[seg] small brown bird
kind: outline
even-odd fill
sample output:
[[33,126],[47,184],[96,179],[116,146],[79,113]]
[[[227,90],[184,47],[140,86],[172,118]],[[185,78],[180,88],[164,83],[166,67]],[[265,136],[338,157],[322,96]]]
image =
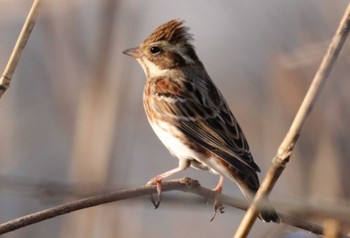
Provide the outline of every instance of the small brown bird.
[[[188,28],[184,26],[181,20],[172,20],[157,28],[152,34],[145,39],[139,47],[126,50],[124,54],[134,57],[141,65],[147,77],[143,98],[144,106],[149,122],[154,131],[173,156],[179,159],[179,167],[163,173],[150,180],[149,184],[157,184],[159,197],[161,190],[161,180],[180,171],[186,170],[189,166],[220,175],[220,179],[215,191],[221,192],[224,177],[237,183],[246,198],[251,201],[260,185],[257,173],[260,169],[254,161],[249,149],[247,141],[237,121],[231,112],[223,96],[210,78],[195,51],[194,47],[190,42],[193,38],[188,32]],[[271,207],[261,212],[259,217],[266,222],[278,222],[279,219],[274,209]]]

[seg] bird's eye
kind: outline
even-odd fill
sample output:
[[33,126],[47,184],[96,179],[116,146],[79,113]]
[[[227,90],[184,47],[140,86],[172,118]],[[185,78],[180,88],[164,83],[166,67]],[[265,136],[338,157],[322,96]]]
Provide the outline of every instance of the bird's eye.
[[160,53],[161,52],[161,48],[157,46],[153,46],[150,48],[150,52],[155,55]]

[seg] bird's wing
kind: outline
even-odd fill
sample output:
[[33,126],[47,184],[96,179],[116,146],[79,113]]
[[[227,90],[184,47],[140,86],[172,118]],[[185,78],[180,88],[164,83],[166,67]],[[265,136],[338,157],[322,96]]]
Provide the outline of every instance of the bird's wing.
[[153,102],[153,110],[164,118],[171,120],[173,124],[177,126],[179,130],[192,140],[220,157],[240,171],[244,173],[251,173],[252,171],[261,171],[255,163],[249,149],[247,141],[238,123],[232,114],[223,97],[212,82],[208,76],[207,80],[200,80],[195,84],[188,79],[179,79],[175,80],[165,77],[161,77],[154,81],[151,87],[151,95]]

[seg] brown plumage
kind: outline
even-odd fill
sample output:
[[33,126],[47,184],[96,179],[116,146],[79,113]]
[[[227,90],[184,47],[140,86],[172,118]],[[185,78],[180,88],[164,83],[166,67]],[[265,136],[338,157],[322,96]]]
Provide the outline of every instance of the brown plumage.
[[177,20],[172,20],[160,26],[156,29],[153,32],[153,33],[146,38],[141,45],[141,47],[150,45],[152,43],[160,41],[167,41],[172,44],[183,43],[190,43],[188,42],[192,40],[192,35],[188,33],[188,28],[184,26],[183,25],[183,21]]
[[[173,20],[160,26],[138,47],[123,52],[136,58],[144,70],[147,77],[144,93],[144,105],[147,117],[153,129],[162,142],[175,157],[179,159],[179,167],[161,174],[152,179],[149,183],[157,183],[160,194],[162,179],[187,168],[191,166],[198,169],[207,170],[220,176],[220,180],[215,190],[221,193],[223,177],[237,183],[247,199],[251,200],[260,186],[257,174],[261,170],[254,161],[249,149],[249,146],[241,128],[229,108],[223,96],[212,81],[197,56],[194,48],[190,43],[192,37],[188,32],[188,28],[184,27],[182,21]],[[266,221],[279,222],[278,216],[271,206],[260,214],[260,218]]]

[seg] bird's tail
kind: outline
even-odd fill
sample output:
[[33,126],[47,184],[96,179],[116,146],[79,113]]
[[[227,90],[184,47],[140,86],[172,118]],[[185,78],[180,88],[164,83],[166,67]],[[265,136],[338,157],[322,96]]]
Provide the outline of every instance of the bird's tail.
[[[248,176],[244,175],[238,176],[235,179],[244,195],[249,201],[252,201],[256,193],[259,188],[259,181],[257,176],[255,172],[252,176]],[[265,222],[270,222],[279,223],[280,219],[272,205],[271,205],[267,199],[263,202],[263,208],[259,215],[259,219],[260,219]]]
[[278,217],[277,213],[270,203],[266,200],[264,208],[266,208],[260,212],[259,217],[259,218],[265,222],[271,222],[278,223],[280,222],[279,215]]

